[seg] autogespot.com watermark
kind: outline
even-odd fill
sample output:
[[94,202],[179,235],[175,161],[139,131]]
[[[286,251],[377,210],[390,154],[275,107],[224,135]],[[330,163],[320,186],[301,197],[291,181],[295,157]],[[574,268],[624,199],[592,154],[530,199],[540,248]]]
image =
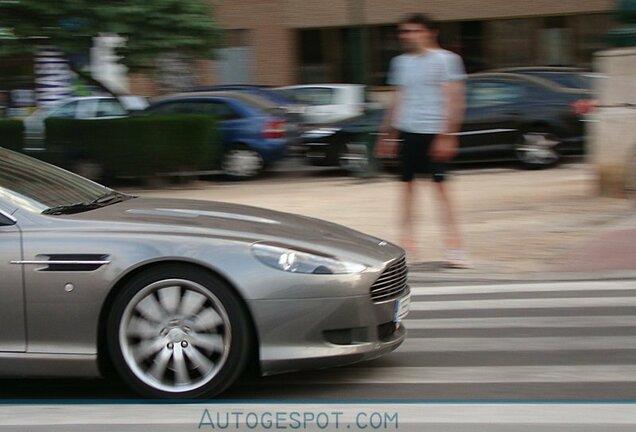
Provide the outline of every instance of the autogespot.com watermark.
[[212,409],[204,409],[198,426],[199,430],[348,430],[352,431],[399,430],[399,417],[397,411],[332,411],[286,411],[282,410],[270,411],[216,411]]

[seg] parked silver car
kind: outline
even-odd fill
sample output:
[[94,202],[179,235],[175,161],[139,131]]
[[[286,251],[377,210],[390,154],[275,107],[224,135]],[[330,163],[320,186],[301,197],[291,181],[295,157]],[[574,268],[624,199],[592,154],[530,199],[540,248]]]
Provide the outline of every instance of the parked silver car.
[[88,96],[69,98],[53,106],[39,109],[24,119],[25,135],[25,150],[30,151],[44,150],[45,128],[45,121],[49,118],[90,119],[108,119],[125,117],[132,111],[139,111],[145,109],[148,104],[145,98],[137,96],[122,96],[119,100],[110,96]]
[[365,86],[357,84],[306,84],[278,88],[278,90],[291,95],[306,106],[303,115],[304,122],[308,124],[327,124],[346,120],[363,114],[365,107]]
[[384,241],[337,225],[306,217],[226,203],[141,198],[123,194],[27,156],[0,148],[0,295],[0,374],[6,376],[95,376],[113,369],[134,390],[148,397],[188,398],[218,394],[234,382],[251,360],[258,364],[263,374],[346,364],[377,357],[396,349],[406,337],[402,321],[408,310],[410,296],[404,250]]

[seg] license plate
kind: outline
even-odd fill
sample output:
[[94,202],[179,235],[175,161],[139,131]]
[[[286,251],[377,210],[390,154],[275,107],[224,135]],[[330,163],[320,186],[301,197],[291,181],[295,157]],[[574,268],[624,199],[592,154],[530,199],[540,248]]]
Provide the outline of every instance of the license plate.
[[396,303],[395,308],[394,321],[399,322],[403,320],[408,314],[410,309],[410,293],[408,295],[399,299]]

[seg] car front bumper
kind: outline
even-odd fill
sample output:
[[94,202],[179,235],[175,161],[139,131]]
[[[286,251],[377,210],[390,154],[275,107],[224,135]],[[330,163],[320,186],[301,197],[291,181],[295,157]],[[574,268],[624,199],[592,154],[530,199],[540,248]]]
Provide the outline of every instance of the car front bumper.
[[261,372],[265,375],[309,369],[314,369],[345,365],[382,356],[396,349],[406,338],[406,329],[396,315],[400,300],[408,302],[411,293],[407,290],[401,298],[381,303],[374,303],[369,296],[283,300],[258,300],[250,303],[257,326],[259,336]]

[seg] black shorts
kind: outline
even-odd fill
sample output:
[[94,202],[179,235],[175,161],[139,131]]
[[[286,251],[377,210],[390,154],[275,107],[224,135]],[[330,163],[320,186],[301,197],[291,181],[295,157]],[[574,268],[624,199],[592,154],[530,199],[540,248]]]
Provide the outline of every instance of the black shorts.
[[431,177],[434,182],[442,182],[446,180],[446,171],[444,163],[433,161],[431,157],[430,152],[433,141],[436,136],[435,134],[423,134],[404,132],[400,132],[400,138],[401,142],[400,146],[401,180],[405,182],[412,181],[417,174],[424,174]]

